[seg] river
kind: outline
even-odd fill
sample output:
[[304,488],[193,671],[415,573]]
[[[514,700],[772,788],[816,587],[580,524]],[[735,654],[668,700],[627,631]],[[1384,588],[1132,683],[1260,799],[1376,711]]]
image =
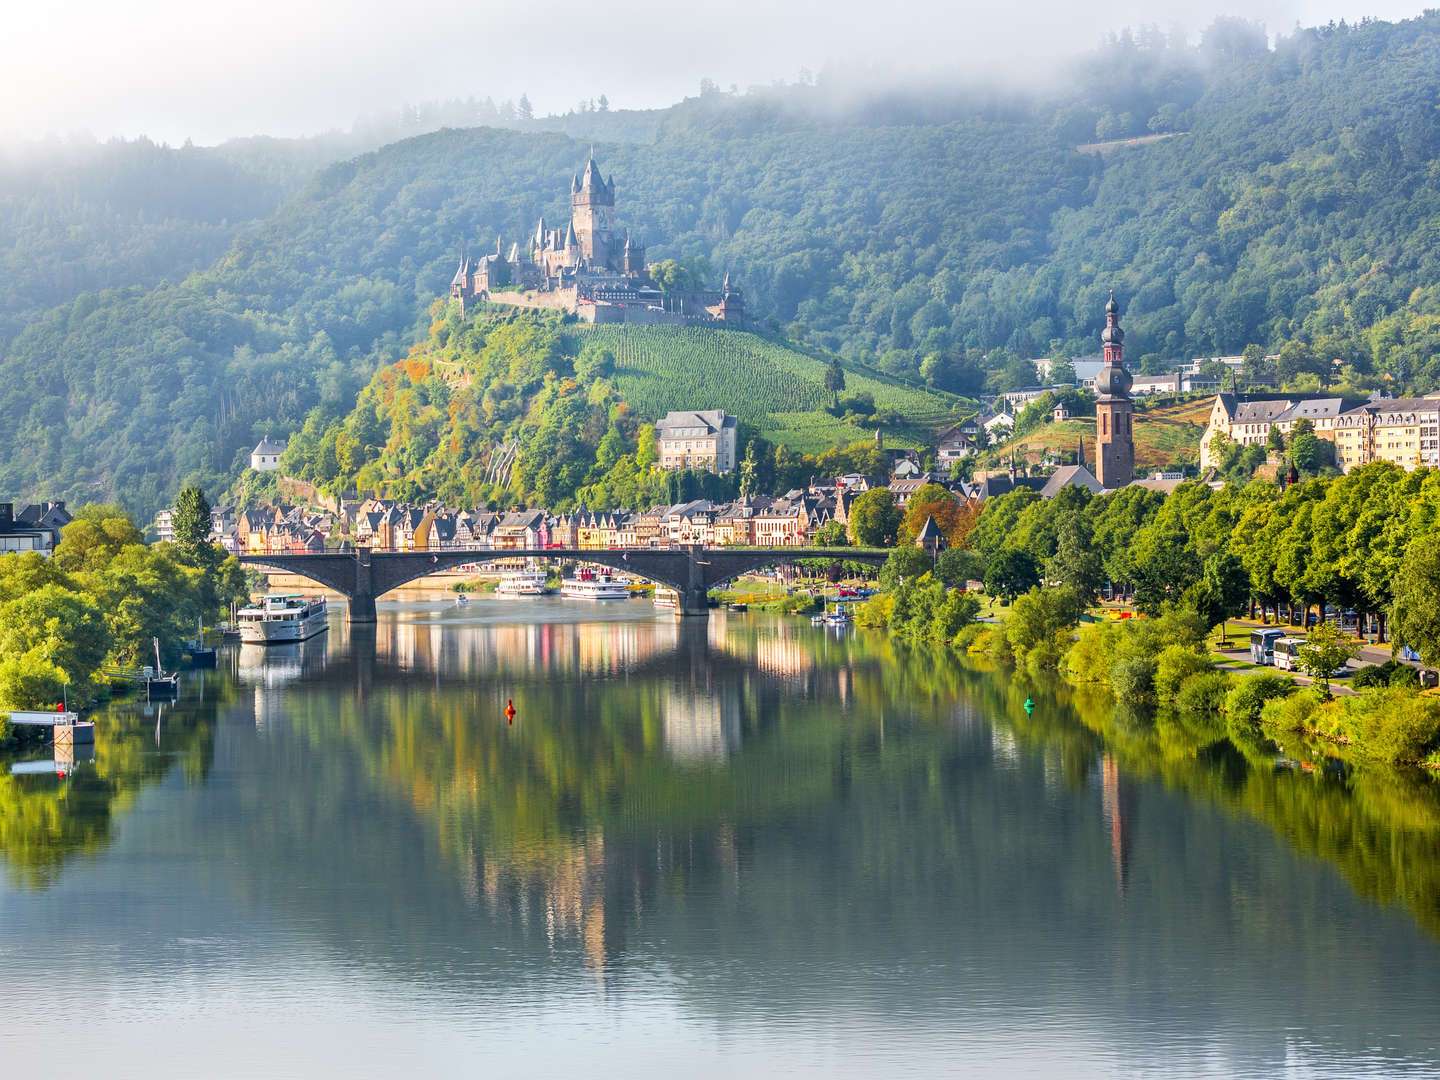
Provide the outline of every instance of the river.
[[902,649],[874,632],[812,628],[806,620],[715,612],[709,620],[677,620],[635,600],[606,606],[553,599],[383,605],[377,627],[333,630],[301,647],[229,649],[216,672],[188,675],[178,706],[119,703],[100,713],[94,760],[7,762],[0,769],[0,1053],[6,1077],[392,1077],[443,1069],[502,1076],[1430,1076],[1440,1069],[1440,798],[1428,777],[1336,769],[1303,750],[1233,745],[1215,720],[1146,714],[1058,686],[1021,686],[936,651]]

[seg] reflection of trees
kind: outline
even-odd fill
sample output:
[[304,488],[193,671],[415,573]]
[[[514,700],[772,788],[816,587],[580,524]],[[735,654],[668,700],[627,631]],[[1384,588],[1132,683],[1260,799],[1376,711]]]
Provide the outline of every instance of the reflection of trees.
[[205,701],[158,707],[163,713],[148,715],[138,704],[119,703],[95,714],[96,734],[93,764],[88,759],[88,749],[61,776],[54,773],[11,775],[8,761],[0,758],[0,854],[16,881],[39,888],[56,882],[65,864],[78,854],[94,854],[110,843],[113,822],[130,809],[141,790],[159,781],[177,765],[194,781],[203,780],[209,770],[213,745],[213,725],[218,711],[233,695],[227,685],[212,677]]

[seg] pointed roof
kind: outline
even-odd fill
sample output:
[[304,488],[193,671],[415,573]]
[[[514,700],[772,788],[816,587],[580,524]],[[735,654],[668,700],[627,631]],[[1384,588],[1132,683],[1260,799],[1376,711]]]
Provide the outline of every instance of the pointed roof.
[[605,182],[601,175],[594,157],[592,146],[591,155],[582,173],[580,191],[598,190],[606,187]]
[[564,247],[569,248],[577,245],[577,239],[572,220],[568,226],[564,241]]
[[942,542],[944,538],[942,533],[932,515],[927,517],[925,522],[916,538],[917,544],[925,545]]
[[464,285],[467,274],[468,266],[468,259],[462,257],[454,277],[451,284],[457,286]]
[[544,248],[546,232],[544,219],[542,215],[539,221],[535,235],[534,242],[537,248]]

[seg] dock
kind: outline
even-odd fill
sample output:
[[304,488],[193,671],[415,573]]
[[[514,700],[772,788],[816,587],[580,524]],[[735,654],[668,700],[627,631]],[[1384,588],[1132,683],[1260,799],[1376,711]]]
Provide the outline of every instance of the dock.
[[53,742],[56,747],[72,747],[77,744],[94,744],[94,722],[80,720],[76,712],[57,710],[53,711],[13,711],[9,714],[10,724],[52,728]]

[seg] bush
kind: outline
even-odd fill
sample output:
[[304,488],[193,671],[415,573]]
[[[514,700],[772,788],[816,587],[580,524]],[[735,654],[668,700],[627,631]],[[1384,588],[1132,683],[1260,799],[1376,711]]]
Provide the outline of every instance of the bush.
[[988,655],[992,651],[994,642],[998,640],[1003,642],[1003,635],[997,633],[993,626],[976,623],[957,636],[957,641],[969,634],[973,633],[966,647],[967,654],[976,657]]
[[1126,701],[1137,701],[1148,700],[1153,696],[1157,661],[1145,655],[1121,655],[1113,664],[1110,670],[1110,680],[1115,696]]
[[1192,675],[1183,682],[1175,699],[1177,707],[1190,712],[1220,712],[1224,707],[1226,696],[1231,686],[1231,680],[1228,674],[1222,671],[1210,670]]
[[1333,706],[1343,731],[1362,744],[1364,750],[1390,763],[1397,764],[1419,761],[1440,746],[1440,698],[1417,694],[1405,688],[1391,688],[1381,691],[1347,698]]
[[1164,701],[1174,701],[1183,683],[1190,677],[1214,670],[1213,665],[1206,655],[1191,646],[1179,644],[1165,646],[1158,657],[1154,679],[1154,689],[1157,699]]
[[951,643],[956,650],[968,652],[982,634],[988,634],[990,630],[989,626],[983,623],[973,622],[963,628],[956,634]]
[[1067,669],[1073,677],[1080,681],[1098,683],[1108,683],[1110,670],[1120,644],[1123,631],[1120,625],[1109,621],[1081,625],[1077,639],[1068,652],[1065,663]]
[[1323,701],[1318,691],[1313,688],[1304,688],[1283,697],[1272,698],[1263,705],[1260,716],[1261,723],[1279,730],[1291,732],[1307,732],[1313,729],[1312,717]]
[[871,597],[858,607],[855,614],[855,621],[858,626],[869,628],[883,628],[888,626],[895,602],[894,597],[889,595],[877,595]]
[[34,648],[22,654],[7,656],[0,664],[0,707],[14,709],[51,708],[63,698],[67,681],[63,671],[44,657],[40,648]]
[[1287,696],[1295,691],[1297,684],[1285,677],[1271,672],[1257,672],[1243,678],[1228,694],[1225,703],[1225,710],[1232,718],[1251,724],[1258,723],[1262,710],[1267,702],[1276,698]]
[[1419,674],[1416,668],[1393,659],[1380,665],[1371,665],[1360,668],[1351,679],[1351,686],[1357,689],[1372,689],[1390,686],[1402,686],[1419,687]]
[[1035,588],[1016,599],[1005,625],[1005,636],[1010,643],[1017,663],[1025,661],[1032,651],[1044,648],[1044,666],[1056,667],[1069,647],[1069,630],[1077,624],[1084,609],[1083,599],[1071,588],[1062,586],[1050,589]]

